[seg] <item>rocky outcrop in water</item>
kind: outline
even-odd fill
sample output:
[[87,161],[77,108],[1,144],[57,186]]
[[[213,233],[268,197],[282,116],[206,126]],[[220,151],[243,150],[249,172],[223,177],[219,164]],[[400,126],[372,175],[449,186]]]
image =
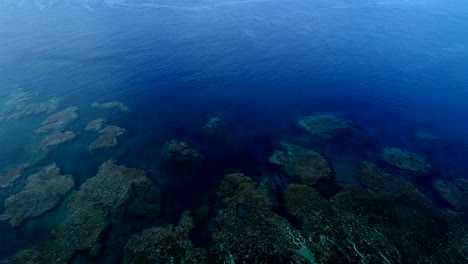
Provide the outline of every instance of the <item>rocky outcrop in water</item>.
[[297,125],[307,131],[312,135],[317,138],[323,140],[330,140],[339,133],[345,130],[352,129],[352,124],[350,121],[337,118],[335,115],[329,114],[318,114],[320,115],[307,116],[301,117],[298,122]]
[[430,174],[432,170],[432,165],[423,157],[417,154],[397,148],[386,148],[380,153],[380,157],[388,164],[394,167],[405,177],[411,180],[416,180],[420,179],[426,175]]
[[318,179],[329,177],[331,173],[331,169],[328,163],[323,156],[318,153],[318,152],[285,142],[280,142],[283,149],[275,151],[273,155],[269,157],[269,162],[276,165],[280,166],[287,175],[293,179],[297,179],[309,185],[314,184]]
[[90,147],[89,145],[89,150],[94,151],[94,150],[103,149],[107,149],[115,147],[119,144],[118,140],[118,136],[119,137],[125,134],[126,130],[125,129],[118,126],[113,125],[109,125],[99,131],[100,135],[98,139],[91,143]]
[[3,220],[8,220],[13,227],[19,226],[26,219],[39,216],[57,206],[73,187],[74,185],[74,179],[69,175],[60,175],[60,169],[54,164],[47,167],[40,172],[30,176],[27,180],[26,186],[18,193],[11,196],[4,203],[5,210],[4,214],[0,217]]
[[125,247],[124,252],[124,258],[123,263],[204,263],[206,256],[205,250],[200,248],[195,248],[189,238],[189,233],[194,227],[194,223],[191,216],[188,212],[184,212],[178,225],[169,225],[162,227],[153,227],[136,234],[131,237]]

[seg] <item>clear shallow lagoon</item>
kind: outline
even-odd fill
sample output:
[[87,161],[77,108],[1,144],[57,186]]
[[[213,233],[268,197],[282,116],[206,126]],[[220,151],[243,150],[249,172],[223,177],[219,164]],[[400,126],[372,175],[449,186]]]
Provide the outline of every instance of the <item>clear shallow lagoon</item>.
[[[433,186],[438,179],[453,184],[457,179],[468,178],[467,146],[468,84],[468,5],[460,1],[158,1],[76,1],[4,1],[0,6],[0,100],[2,104],[21,91],[31,96],[27,104],[46,102],[53,97],[60,101],[55,109],[0,123],[0,172],[25,163],[30,164],[22,176],[0,191],[1,205],[10,196],[22,191],[29,177],[54,162],[64,174],[71,175],[75,182],[74,189],[41,215],[26,218],[19,227],[12,228],[8,221],[0,222],[0,257],[11,257],[21,249],[48,243],[50,233],[71,215],[67,205],[84,182],[94,176],[103,162],[114,158],[117,164],[146,171],[150,182],[159,189],[162,198],[158,200],[132,199],[138,194],[133,194],[117,208],[131,205],[142,212],[146,208],[161,207],[139,219],[129,213],[120,218],[106,211],[107,225],[97,241],[103,245],[92,257],[88,249],[76,250],[70,259],[75,262],[121,262],[124,247],[132,235],[148,228],[177,224],[184,210],[189,210],[195,220],[190,237],[197,248],[217,248],[212,234],[225,234],[220,212],[227,211],[222,201],[230,197],[216,194],[225,174],[241,172],[268,187],[279,205],[273,210],[305,237],[316,231],[308,231],[306,221],[286,207],[283,194],[289,184],[304,182],[268,160],[283,140],[319,152],[328,162],[332,172],[326,179],[310,185],[331,201],[350,184],[366,187],[355,175],[364,159],[375,162],[394,177],[417,187],[440,212],[447,210],[462,217],[465,205],[458,207]],[[75,139],[42,152],[39,146],[44,136],[34,132],[47,117],[69,107],[77,107],[79,117],[62,129],[76,133]],[[169,139],[178,139],[188,143],[205,157],[200,168],[194,171],[176,169],[161,173],[162,150]],[[297,125],[301,117],[329,113],[353,123],[353,132],[340,133],[327,140],[320,139]],[[399,148],[423,157],[433,167],[427,177],[413,179],[381,158],[382,150],[387,147]],[[105,150],[91,151],[87,148],[100,134],[83,131],[86,124],[97,118],[106,118],[106,124],[120,126],[126,130],[118,145]],[[221,139],[203,134],[203,126],[213,117],[221,117],[223,126]],[[312,239],[308,248],[318,263],[345,263],[326,259],[320,252],[325,246]],[[92,103],[123,102],[131,111],[92,108]],[[366,262],[347,250],[345,245],[336,245],[338,258]],[[247,209],[238,205],[237,216],[244,221],[257,210],[250,204]],[[388,258],[395,262],[408,262],[398,245],[400,260],[389,253]],[[451,184],[458,196],[467,197],[468,190]],[[404,227],[412,225],[398,223],[390,217],[390,223]],[[179,167],[186,163],[177,161],[168,165]],[[20,111],[14,107],[8,114]]]

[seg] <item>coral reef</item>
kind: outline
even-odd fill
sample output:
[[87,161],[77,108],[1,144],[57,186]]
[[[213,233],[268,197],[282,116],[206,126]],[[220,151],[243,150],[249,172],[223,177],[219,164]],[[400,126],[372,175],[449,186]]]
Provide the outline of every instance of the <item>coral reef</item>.
[[100,103],[94,103],[90,106],[93,108],[103,110],[114,110],[126,113],[130,111],[128,106],[121,102],[117,101],[110,101],[112,102]]
[[398,263],[463,263],[462,259],[466,257],[466,246],[463,242],[467,237],[459,218],[438,209],[421,194],[413,192],[401,193],[396,195],[386,192],[376,192],[347,187],[338,195],[332,201],[336,214],[335,232],[332,232],[336,242],[347,241],[348,243],[341,246],[342,251],[348,258],[367,263],[389,262]]
[[374,164],[364,161],[357,176],[366,189],[354,186],[344,186],[342,190],[329,201],[324,200],[313,188],[307,186],[289,185],[284,194],[285,206],[288,212],[297,217],[304,224],[304,230],[308,232],[314,241],[314,252],[318,263],[463,263],[467,260],[468,254],[466,241],[468,237],[460,216],[447,213],[433,205],[426,197],[410,184],[402,182],[390,175]]
[[88,252],[92,255],[97,255],[101,246],[99,242],[103,232],[109,224],[108,217],[120,215],[123,211],[119,210],[127,203],[130,198],[133,188],[143,185],[147,185],[149,181],[144,171],[117,165],[111,160],[102,164],[99,168],[97,175],[87,180],[71,198],[68,204],[68,214],[62,223],[55,229],[51,232],[51,239],[41,246],[37,248],[23,251],[17,254],[14,258],[7,261],[6,263],[67,263],[77,251]]
[[285,142],[280,142],[280,143],[284,151],[279,150],[275,151],[273,155],[269,157],[269,162],[280,166],[290,177],[299,179],[305,183],[311,185],[315,183],[318,179],[329,177],[331,173],[331,170],[326,160],[318,152]]
[[35,115],[43,113],[48,113],[52,112],[56,110],[60,102],[59,98],[52,98],[45,102],[34,102],[35,96],[33,93],[23,91],[19,90],[10,95],[8,99],[3,105],[2,110],[0,110],[0,120],[17,120],[28,116]]
[[24,107],[30,101],[34,98],[34,94],[30,93],[32,92],[27,92],[22,89],[18,89],[10,94],[7,100],[8,101],[5,101],[3,105],[4,109],[20,109]]
[[23,175],[24,170],[30,166],[28,164],[24,164],[4,171],[0,174],[0,189],[5,188],[9,186],[19,178]]
[[377,165],[371,162],[367,161],[363,161],[358,172],[357,177],[360,183],[365,187],[374,191],[396,196],[399,195],[405,195],[409,193],[413,193],[415,195],[419,195],[422,200],[427,198],[421,194],[417,188],[410,184],[402,181],[384,171],[384,170]]
[[60,131],[66,127],[69,124],[78,118],[78,108],[76,107],[69,107],[69,108],[53,114],[48,117],[43,123],[42,121],[42,126],[35,131],[38,133],[46,133],[52,131]]
[[221,139],[224,137],[225,131],[225,126],[224,122],[221,118],[217,117],[212,117],[212,118],[208,120],[208,122],[204,125],[202,129],[204,134],[208,136],[209,137],[217,139]]
[[85,131],[88,131],[97,132],[101,130],[102,130],[103,127],[106,121],[107,120],[103,118],[99,118],[94,120],[93,120],[88,123],[85,128]]
[[74,187],[74,179],[69,175],[60,175],[60,169],[54,164],[45,168],[40,172],[30,176],[27,180],[26,186],[18,193],[11,196],[4,203],[5,210],[4,214],[0,217],[3,220],[9,220],[10,224],[15,227],[20,225],[25,219],[39,216],[58,205],[69,191]]
[[441,141],[442,139],[438,137],[428,133],[422,131],[418,131],[417,133],[416,131],[415,137],[417,140],[417,142],[418,144],[423,143],[428,144],[432,142],[432,143],[434,142]]
[[314,254],[309,250],[311,242],[309,238],[305,238],[282,217],[273,211],[277,203],[264,185],[259,187],[252,179],[240,173],[225,175],[218,192],[223,198],[223,207],[218,213],[216,219],[218,226],[217,230],[213,233],[213,245],[210,253],[210,259],[215,263],[315,263]]
[[202,263],[206,257],[206,253],[204,249],[194,247],[189,238],[189,232],[193,229],[194,225],[192,218],[188,212],[184,212],[178,225],[176,226],[170,225],[163,227],[153,227],[136,234],[131,237],[125,247],[123,263],[196,263]]
[[297,125],[307,131],[312,135],[322,140],[329,140],[333,138],[337,133],[346,129],[351,129],[352,125],[351,121],[340,119],[334,115],[330,114],[318,114],[320,115],[307,116],[301,117],[298,122]]
[[56,132],[52,134],[47,136],[40,144],[40,148],[43,149],[50,149],[55,147],[59,145],[70,141],[76,138],[77,135],[74,132],[70,131],[66,131],[64,132]]
[[380,153],[380,157],[388,164],[397,168],[400,173],[404,176],[411,180],[417,180],[426,175],[431,173],[432,169],[432,165],[428,163],[425,158],[415,153],[410,152],[397,148],[384,148],[382,152]]
[[18,109],[18,107],[16,107],[17,111],[13,113],[6,117],[7,120],[15,120],[23,118],[28,116],[35,115],[43,113],[50,113],[56,110],[58,107],[60,100],[56,98],[51,98],[48,102],[44,103],[33,103],[27,104]]
[[456,179],[452,182],[438,179],[433,182],[433,186],[442,198],[453,206],[456,210],[463,211],[468,211],[468,179]]
[[151,172],[155,175],[162,185],[166,182],[173,186],[180,184],[182,184],[193,177],[202,167],[205,160],[205,156],[200,151],[183,141],[174,139],[166,141],[156,155],[156,157],[152,165]]
[[312,187],[300,184],[290,184],[284,191],[284,207],[291,215],[295,216],[303,222],[304,226],[304,230],[312,234],[329,224],[328,218],[333,216],[331,206],[325,198],[316,190]]
[[117,146],[119,142],[118,142],[117,138],[125,133],[126,131],[125,129],[114,125],[109,125],[99,131],[100,135],[98,139],[91,143],[90,147],[89,145],[89,150],[93,151],[99,149],[105,149],[112,148]]
[[162,191],[155,185],[151,181],[147,181],[145,184],[141,184],[133,187],[130,202],[126,205],[125,212],[126,216],[136,216],[140,218],[149,218],[153,220],[152,217],[161,215],[161,203],[163,196]]

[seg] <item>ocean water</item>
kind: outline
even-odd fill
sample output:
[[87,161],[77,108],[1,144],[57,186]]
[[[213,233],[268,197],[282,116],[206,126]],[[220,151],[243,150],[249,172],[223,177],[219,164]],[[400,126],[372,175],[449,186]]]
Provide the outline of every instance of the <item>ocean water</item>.
[[[438,180],[452,183],[459,179],[468,179],[468,4],[458,0],[443,1],[293,0],[176,0],[111,0],[34,0],[13,1],[0,2],[0,104],[22,91],[29,95],[28,103],[40,103],[56,97],[59,102],[56,109],[11,120],[0,120],[0,172],[25,163],[30,165],[22,176],[0,191],[1,213],[7,209],[7,198],[24,190],[28,177],[55,162],[62,173],[72,175],[76,185],[60,201],[37,216],[26,218],[18,227],[12,227],[8,220],[0,222],[0,258],[12,260],[23,249],[38,248],[57,237],[53,231],[74,209],[68,205],[84,182],[96,175],[101,164],[113,158],[117,164],[144,170],[163,196],[158,202],[133,199],[139,197],[136,190],[119,209],[129,204],[138,209],[160,207],[159,211],[138,217],[130,215],[128,207],[120,216],[106,215],[108,224],[97,240],[102,247],[94,255],[89,248],[76,249],[69,259],[54,260],[58,263],[119,263],[125,258],[124,249],[132,235],[148,228],[175,225],[187,209],[195,218],[190,242],[214,256],[220,242],[212,234],[227,232],[220,215],[229,197],[219,197],[219,187],[225,174],[240,172],[250,177],[261,186],[269,186],[278,204],[273,210],[305,237],[310,236],[308,248],[317,263],[383,263],[380,254],[391,263],[409,263],[399,244],[395,245],[400,257],[363,248],[364,253],[353,253],[337,242],[334,249],[339,256],[335,259],[322,256],[319,235],[307,229],[307,222],[287,208],[283,193],[289,183],[302,183],[268,160],[283,140],[320,152],[331,167],[331,177],[311,185],[327,200],[331,201],[350,184],[363,188],[356,174],[363,159],[375,162],[395,178],[419,190],[438,213],[465,218],[461,228],[453,233],[465,234],[468,187],[438,191],[433,184]],[[75,139],[42,152],[38,146],[44,137],[34,132],[49,115],[73,106],[78,108],[79,117],[65,128],[78,134]],[[175,161],[168,177],[163,177],[158,166],[164,141],[180,139],[204,154],[203,166],[195,171],[180,169],[184,162]],[[352,134],[341,133],[328,140],[318,139],[297,125],[302,116],[330,114],[353,123]],[[422,156],[432,167],[428,176],[414,180],[399,169],[383,161],[380,152],[387,147],[397,148]],[[97,118],[105,118],[107,124],[118,125],[126,130],[118,145],[108,149],[91,151],[87,148],[99,135],[83,131],[87,123]],[[223,123],[221,139],[204,135],[203,126],[213,117],[219,117]],[[128,106],[129,111],[92,108],[91,104],[118,101]],[[448,240],[449,244],[461,243],[459,263],[468,263],[467,235],[459,240]],[[237,216],[244,221],[257,210],[237,205]],[[4,105],[2,111],[10,115],[19,111],[23,102],[16,100],[12,111]],[[190,260],[183,253],[165,252],[177,262]],[[140,263],[169,263],[171,258],[148,258]],[[242,263],[242,258],[232,251],[221,259],[233,258],[234,263]],[[441,263],[443,248],[427,263]],[[389,222],[404,229],[410,223],[401,223],[389,216]],[[246,252],[247,263],[259,263],[260,259]],[[30,257],[34,263],[49,263],[35,258]],[[199,217],[200,208],[205,208],[207,213]],[[445,218],[436,223],[454,222]],[[44,250],[37,255],[47,256]]]

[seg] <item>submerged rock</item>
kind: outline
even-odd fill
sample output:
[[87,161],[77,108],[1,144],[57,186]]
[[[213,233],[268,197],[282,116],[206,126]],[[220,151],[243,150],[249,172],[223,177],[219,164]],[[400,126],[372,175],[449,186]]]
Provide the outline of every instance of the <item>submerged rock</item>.
[[174,186],[181,184],[190,179],[201,169],[205,161],[205,157],[199,150],[185,142],[177,139],[173,139],[166,142],[158,152],[152,166],[152,173],[156,175],[158,181],[163,184],[166,183],[169,185]]
[[110,101],[112,102],[100,103],[93,103],[91,106],[92,108],[104,110],[114,110],[126,113],[130,111],[128,106],[121,102],[117,101]]
[[400,173],[404,176],[411,180],[417,180],[426,175],[430,174],[432,170],[432,165],[428,163],[425,158],[415,153],[410,152],[397,148],[386,148],[380,153],[380,157],[388,164],[397,168]]
[[216,263],[315,263],[314,253],[310,250],[312,241],[307,237],[303,237],[301,233],[295,229],[282,217],[274,211],[277,203],[266,187],[260,186],[250,178],[240,173],[234,173],[225,176],[219,188],[219,193],[223,198],[223,206],[216,216],[218,227],[213,234],[213,245],[211,250],[212,260]]
[[164,227],[153,227],[136,234],[131,237],[125,247],[123,263],[202,263],[206,257],[206,253],[204,249],[194,247],[189,238],[189,233],[194,227],[193,219],[187,211],[184,212],[178,226],[169,225]]
[[225,126],[224,122],[221,118],[217,117],[212,117],[203,127],[203,133],[208,136],[213,138],[220,139],[224,136],[225,132]]
[[9,186],[19,178],[23,175],[24,170],[30,166],[26,164],[25,165],[21,165],[5,171],[0,174],[0,188],[5,188]]
[[60,169],[54,164],[47,167],[40,172],[30,176],[27,180],[26,186],[18,193],[11,196],[4,203],[5,211],[1,218],[3,220],[9,220],[10,224],[15,227],[20,225],[25,219],[39,216],[58,205],[69,191],[74,187],[74,179],[69,175],[60,175]]
[[352,128],[352,122],[350,121],[337,118],[335,115],[329,114],[318,114],[320,115],[307,116],[301,117],[298,122],[297,125],[307,131],[312,135],[317,137],[322,140],[328,140],[332,139],[335,135],[341,131]]
[[318,153],[318,152],[285,142],[279,142],[284,150],[276,150],[273,155],[269,157],[269,162],[276,165],[280,166],[290,177],[301,180],[308,185],[314,184],[318,179],[329,177],[331,173],[331,170],[328,163],[323,156]]
[[468,211],[468,179],[456,179],[452,182],[448,181],[444,181],[439,179],[433,182],[433,186],[435,189],[444,200],[452,205],[456,210],[463,211]]
[[48,136],[41,142],[40,147],[40,148],[44,149],[48,149],[53,148],[61,144],[71,141],[76,138],[77,135],[74,132],[70,131],[66,131],[64,132],[56,132]]
[[99,118],[94,120],[93,120],[88,123],[85,128],[85,131],[88,131],[97,132],[101,130],[102,130],[103,127],[106,121],[107,120],[103,118]]
[[89,149],[92,151],[99,149],[107,149],[115,147],[118,145],[118,137],[124,134],[126,131],[125,129],[118,126],[113,125],[109,125],[99,131],[100,137],[90,144]]
[[98,254],[100,246],[98,241],[109,224],[108,217],[120,214],[120,210],[129,200],[134,187],[148,184],[149,180],[144,171],[117,165],[112,161],[108,161],[100,166],[97,175],[87,180],[71,198],[68,204],[68,214],[65,219],[56,229],[52,231],[51,239],[41,246],[35,249],[25,250],[19,253],[7,263],[67,263],[77,251],[88,252],[94,255]]
[[41,127],[36,130],[37,133],[46,133],[52,131],[60,131],[66,127],[69,124],[78,118],[78,108],[76,107],[70,107],[66,109],[51,115],[43,122]]

